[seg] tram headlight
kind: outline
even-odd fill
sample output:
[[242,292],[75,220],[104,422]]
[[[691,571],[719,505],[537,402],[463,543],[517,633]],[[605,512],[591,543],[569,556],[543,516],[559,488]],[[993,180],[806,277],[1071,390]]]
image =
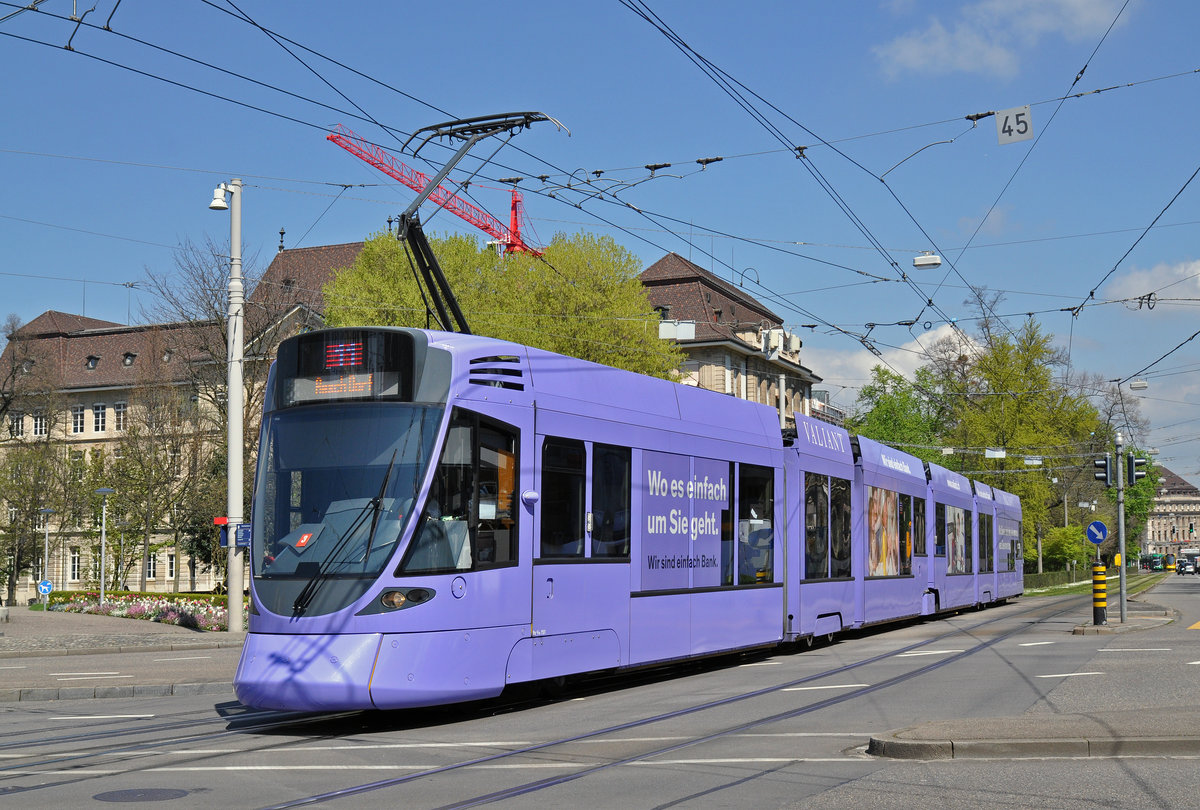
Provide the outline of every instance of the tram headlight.
[[430,600],[434,597],[435,593],[433,589],[419,587],[384,591],[380,597],[380,603],[384,610],[395,610],[412,607]]

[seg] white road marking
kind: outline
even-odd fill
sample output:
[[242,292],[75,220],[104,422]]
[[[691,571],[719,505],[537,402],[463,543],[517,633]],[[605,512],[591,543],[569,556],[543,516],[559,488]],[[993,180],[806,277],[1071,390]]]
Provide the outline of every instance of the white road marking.
[[861,688],[870,686],[869,684],[861,683],[853,684],[837,684],[829,685],[807,686],[791,687],[785,688],[780,691],[787,692],[792,692],[816,690],[838,689]]
[[964,650],[958,649],[954,649],[950,650],[936,650],[914,651],[897,654],[896,657],[913,657],[933,655],[941,655],[956,654],[964,652]]
[[89,675],[73,677],[61,677],[56,679],[60,681],[73,681],[93,679],[116,678],[130,678],[135,677],[131,674],[127,675],[113,674],[103,674],[99,675]]
[[1162,651],[1171,651],[1172,648],[1098,648],[1097,652],[1139,652]]
[[189,657],[167,658],[153,659],[154,662],[186,661],[189,660],[204,660],[211,659],[213,656],[193,656]]
[[1055,674],[1039,675],[1034,677],[1041,678],[1061,678],[1081,676],[1102,675],[1106,673],[1100,672],[1076,672],[1074,673],[1067,673]]
[[781,664],[777,661],[763,661],[761,662],[756,662],[746,663],[738,666],[738,668],[743,668],[765,666],[776,666]]
[[131,714],[129,715],[102,715],[80,716],[58,716],[46,718],[52,720],[73,721],[103,719],[144,719],[156,717],[152,714]]
[[53,672],[48,674],[51,676],[72,676],[95,675],[116,675],[120,673],[116,671],[108,672],[92,671],[94,672]]
[[1039,642],[1034,642],[1022,643],[1018,645],[1022,647],[1027,647],[1049,645],[1057,643],[1053,641],[1041,641]]

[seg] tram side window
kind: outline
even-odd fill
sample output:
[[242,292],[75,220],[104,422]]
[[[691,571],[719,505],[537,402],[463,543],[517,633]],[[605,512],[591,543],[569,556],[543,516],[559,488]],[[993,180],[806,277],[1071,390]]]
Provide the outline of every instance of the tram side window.
[[492,425],[480,425],[479,436],[477,530],[475,534],[474,551],[476,566],[480,568],[517,563],[518,543],[515,502],[517,487],[516,435],[511,432]]
[[738,523],[739,552],[738,556],[739,584],[770,583],[774,580],[773,469],[742,463],[739,472],[738,498],[739,502]]
[[935,557],[947,557],[946,544],[946,505],[941,503],[935,503]]
[[993,571],[994,567],[993,536],[993,516],[981,513],[979,519],[980,541],[980,573],[989,573]]
[[831,476],[830,481],[831,578],[848,578],[852,577],[851,562],[852,545],[851,540],[852,522],[851,501],[851,481]]
[[925,534],[926,524],[925,519],[926,501],[922,498],[913,497],[913,504],[912,532],[913,540],[913,551],[914,555],[925,557],[926,553],[926,538]]
[[480,420],[476,414],[455,410],[433,481],[419,527],[399,571],[408,574],[456,570],[474,570],[511,564],[517,561],[516,511],[513,507],[516,488],[516,434],[511,429]]
[[592,477],[592,558],[629,558],[630,552],[631,462],[631,450],[627,448],[598,444],[593,446]]
[[902,575],[911,575],[911,564],[913,548],[912,496],[901,494],[898,498],[898,507],[899,511],[898,520],[900,531],[899,558],[899,566],[898,573]]
[[586,452],[583,442],[558,438],[547,438],[543,446],[542,459],[540,554],[541,558],[583,558],[585,549],[584,543]]
[[829,507],[830,497],[828,476],[812,473],[805,473],[805,510],[804,514],[805,536],[805,578],[810,579],[824,579],[830,577],[829,554],[830,537],[829,532]]

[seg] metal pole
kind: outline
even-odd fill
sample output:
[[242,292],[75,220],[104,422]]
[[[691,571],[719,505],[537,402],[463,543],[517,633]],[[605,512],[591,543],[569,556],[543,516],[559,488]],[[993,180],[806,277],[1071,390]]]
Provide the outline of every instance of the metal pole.
[[243,560],[236,542],[236,528],[243,520],[243,372],[244,350],[243,323],[244,295],[241,250],[241,206],[242,182],[238,177],[230,180],[231,262],[229,284],[228,339],[228,365],[227,401],[228,411],[227,512],[230,533],[227,550],[227,632],[240,632],[243,628]]
[[1122,468],[1123,440],[1122,434],[1119,430],[1116,435],[1116,454],[1115,461],[1117,468],[1117,502],[1118,544],[1119,594],[1120,598],[1119,605],[1120,619],[1122,623],[1126,622],[1127,614],[1126,600],[1127,596],[1127,588],[1124,558],[1126,548],[1125,527],[1125,472]]
[[[44,517],[45,523],[43,565],[43,579],[49,580],[49,558],[48,553],[49,545],[48,541],[49,527],[49,516],[55,511],[51,509],[42,509],[41,512]],[[43,612],[48,614],[48,593],[42,594]]]

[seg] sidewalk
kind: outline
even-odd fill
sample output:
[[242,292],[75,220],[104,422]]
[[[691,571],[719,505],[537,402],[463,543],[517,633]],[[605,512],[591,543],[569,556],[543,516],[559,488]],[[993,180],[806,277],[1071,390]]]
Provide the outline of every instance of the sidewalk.
[[[232,693],[232,672],[246,633],[208,632],[143,620],[51,611],[46,613],[21,606],[0,609],[0,703],[38,700]],[[80,669],[95,665],[116,668],[118,663],[131,671],[132,677],[116,683],[63,683],[40,676],[49,668]],[[171,671],[168,666],[156,663],[150,654],[143,663],[129,657],[141,653],[168,653],[199,650],[222,650],[233,662],[189,663],[183,671]],[[64,656],[92,656],[87,663],[54,663]]]
[[[867,751],[874,756],[908,759],[1092,757],[1115,756],[1200,756],[1200,710],[1180,705],[1168,706],[1056,715],[1034,714],[1013,717],[967,718],[935,722],[899,729],[871,738]],[[1158,628],[1175,620],[1175,613],[1160,606],[1138,601],[1128,604],[1125,624],[1110,609],[1107,626],[1094,626],[1088,621],[1073,628],[1073,635],[1121,633]]]

